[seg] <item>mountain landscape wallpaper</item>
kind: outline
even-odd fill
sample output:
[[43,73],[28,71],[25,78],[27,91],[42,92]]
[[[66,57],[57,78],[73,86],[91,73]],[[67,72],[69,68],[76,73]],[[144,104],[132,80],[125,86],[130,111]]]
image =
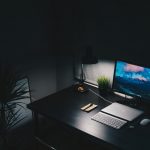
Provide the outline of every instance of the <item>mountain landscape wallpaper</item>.
[[150,68],[147,68],[131,64],[121,61],[117,61],[114,75],[114,82],[113,86],[114,90],[115,90],[122,93],[129,95],[146,99],[149,99],[150,101]]

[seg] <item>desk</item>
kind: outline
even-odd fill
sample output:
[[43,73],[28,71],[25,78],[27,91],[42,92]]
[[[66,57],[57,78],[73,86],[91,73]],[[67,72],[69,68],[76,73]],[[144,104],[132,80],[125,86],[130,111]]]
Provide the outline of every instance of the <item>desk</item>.
[[[71,129],[76,130],[92,139],[94,143],[103,143],[109,150],[109,148],[113,149],[132,150],[145,150],[150,149],[150,128],[149,126],[145,127],[142,127],[138,124],[139,120],[137,120],[131,124],[136,126],[133,128],[129,128],[130,124],[118,130],[112,128],[92,120],[91,121],[91,117],[103,108],[109,104],[101,99],[91,92],[90,91],[83,93],[76,93],[73,89],[72,87],[71,87],[51,95],[32,103],[28,105],[28,108],[32,110],[36,115],[37,118],[37,114],[41,114],[49,119],[53,119],[57,121],[62,124],[66,125]],[[80,110],[81,107],[90,102],[94,102],[92,103],[98,104],[98,107],[94,110],[88,113]],[[112,95],[110,100],[114,101],[116,100],[112,98]],[[92,89],[96,90],[95,88]]]

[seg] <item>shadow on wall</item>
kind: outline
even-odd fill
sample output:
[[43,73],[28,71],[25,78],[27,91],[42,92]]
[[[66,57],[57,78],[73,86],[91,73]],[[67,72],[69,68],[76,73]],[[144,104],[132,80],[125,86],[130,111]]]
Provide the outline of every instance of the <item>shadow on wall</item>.
[[56,90],[58,91],[68,87],[72,85],[73,83],[73,57],[71,56],[57,56],[56,69]]
[[31,92],[31,98],[33,101],[44,97],[52,93],[56,92],[56,69],[55,60],[45,60],[45,63],[44,60],[39,60],[41,61],[34,64],[32,64],[32,67],[28,73],[27,73],[29,77],[30,86]]
[[57,56],[39,57],[39,59],[35,61],[35,60],[31,62],[30,67],[30,68],[27,73],[29,77],[30,87],[32,92],[31,93],[31,97],[33,101],[44,97],[56,92],[73,84],[73,61],[71,56],[59,56],[59,55]]

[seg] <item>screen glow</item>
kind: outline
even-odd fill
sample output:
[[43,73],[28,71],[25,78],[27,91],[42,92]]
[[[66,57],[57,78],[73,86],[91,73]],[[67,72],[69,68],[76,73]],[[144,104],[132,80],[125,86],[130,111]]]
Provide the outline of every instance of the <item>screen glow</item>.
[[150,68],[147,68],[131,64],[121,61],[117,61],[115,70],[114,77],[113,89],[119,92],[129,95],[139,97],[146,99],[150,99]]

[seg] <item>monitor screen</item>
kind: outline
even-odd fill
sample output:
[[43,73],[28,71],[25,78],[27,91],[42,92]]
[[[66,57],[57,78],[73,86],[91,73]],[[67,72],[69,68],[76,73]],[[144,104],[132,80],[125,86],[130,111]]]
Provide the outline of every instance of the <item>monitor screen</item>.
[[118,92],[126,94],[134,97],[140,97],[146,100],[150,100],[150,68],[147,68],[131,64],[126,62],[120,61],[116,61],[116,63],[114,75],[113,86],[113,90],[117,91]]

